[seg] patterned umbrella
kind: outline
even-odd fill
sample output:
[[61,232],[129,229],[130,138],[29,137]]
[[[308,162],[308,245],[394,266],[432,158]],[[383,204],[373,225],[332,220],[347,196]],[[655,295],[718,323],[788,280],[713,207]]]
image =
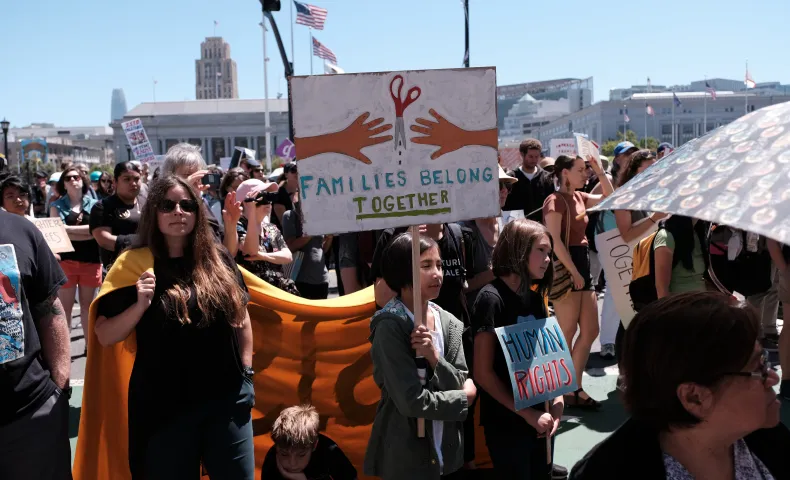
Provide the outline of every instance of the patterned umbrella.
[[700,219],[760,234],[790,245],[790,102],[769,106],[748,114],[729,124],[716,129],[705,136],[689,142],[662,159],[631,180],[593,210],[639,210],[671,213]]

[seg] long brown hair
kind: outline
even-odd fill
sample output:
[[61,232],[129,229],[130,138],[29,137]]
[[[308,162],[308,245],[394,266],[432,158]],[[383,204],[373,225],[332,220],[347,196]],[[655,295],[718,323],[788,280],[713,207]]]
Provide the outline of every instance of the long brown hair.
[[622,174],[617,179],[617,188],[621,187],[637,175],[639,168],[647,161],[655,161],[655,155],[650,150],[644,149],[632,154],[625,164]]
[[[494,276],[501,277],[511,274],[517,274],[521,280],[519,292],[525,299],[533,284],[528,265],[530,254],[534,246],[541,236],[547,236],[553,248],[552,238],[545,226],[532,220],[521,218],[506,224],[501,233],[492,254],[492,268]],[[541,298],[546,298],[553,281],[553,267],[550,263],[542,279],[537,282],[537,292]]]
[[195,226],[187,238],[184,256],[190,260],[193,266],[185,278],[181,278],[163,294],[162,301],[168,315],[173,315],[183,324],[191,323],[188,313],[187,302],[190,297],[190,285],[194,285],[198,307],[202,312],[202,319],[198,327],[208,326],[217,315],[224,315],[233,326],[240,326],[243,321],[246,309],[245,297],[232,268],[222,257],[220,253],[222,246],[218,244],[208,222],[206,206],[190,184],[175,176],[170,175],[156,179],[150,188],[148,197],[143,209],[138,231],[139,241],[135,246],[147,246],[155,258],[169,258],[166,240],[158,226],[158,207],[172,188],[182,187],[191,199],[198,203],[199,207],[195,213]]

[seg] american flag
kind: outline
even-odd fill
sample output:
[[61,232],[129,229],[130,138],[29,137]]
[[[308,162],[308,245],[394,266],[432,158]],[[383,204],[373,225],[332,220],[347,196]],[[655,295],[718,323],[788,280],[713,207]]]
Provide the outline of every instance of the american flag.
[[294,1],[297,12],[296,22],[294,23],[304,25],[317,30],[323,30],[328,11],[325,9],[311,5]]
[[313,55],[328,61],[334,64],[337,64],[337,59],[335,55],[332,51],[317,40],[318,39],[313,38]]
[[706,80],[705,85],[707,94],[708,92],[711,96],[713,101],[714,100],[715,101],[717,97],[716,92],[714,88],[710,86],[710,85]]
[[744,83],[747,89],[755,88],[756,87],[756,83],[751,76],[748,70],[748,65],[747,63],[746,70],[745,79]]
[[682,104],[681,102],[675,93],[673,91],[673,100],[674,104],[676,107],[680,107]]
[[628,123],[630,122],[630,118],[627,113],[624,113],[624,120],[627,124]]
[[648,104],[646,104],[646,114],[650,116],[654,116],[655,114],[654,110],[652,106]]

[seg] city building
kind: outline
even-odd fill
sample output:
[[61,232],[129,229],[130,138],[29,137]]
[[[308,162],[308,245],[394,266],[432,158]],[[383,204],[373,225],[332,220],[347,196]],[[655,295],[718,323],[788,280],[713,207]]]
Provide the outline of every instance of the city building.
[[[658,93],[671,91],[668,87],[661,85],[651,85],[648,78],[648,83],[644,85],[634,85],[628,88],[617,88],[610,90],[609,96],[609,100],[616,101],[621,101],[630,98],[635,94],[646,93]],[[704,92],[704,87],[700,90]]]
[[196,61],[196,99],[234,99],[239,98],[237,78],[237,68],[236,63],[232,58],[229,44],[220,37],[207,37],[205,41],[201,43],[201,58]]
[[112,129],[107,126],[87,127],[60,127],[45,123],[19,128],[10,128],[8,137],[9,145],[9,163],[13,170],[22,158],[22,143],[33,139],[45,147],[44,153],[40,158],[45,162],[58,165],[64,162],[79,162],[88,164],[115,163],[115,157],[113,145]]
[[124,92],[122,88],[113,89],[111,99],[111,121],[120,119],[126,114],[127,110],[127,105]]
[[565,115],[578,111],[591,105],[593,101],[593,78],[584,79],[562,79],[501,86],[497,87],[497,102],[499,137],[505,141],[531,134],[535,129]]
[[[743,80],[737,80],[718,78],[711,78],[690,82],[689,84],[672,86],[668,87],[661,85],[634,85],[628,88],[617,88],[610,90],[609,100],[616,101],[620,101],[629,99],[638,94],[652,93],[677,92],[704,92],[708,86],[717,91],[743,92],[747,89]],[[755,89],[749,89],[750,95],[767,96],[771,96],[790,95],[790,85],[783,85],[779,82],[764,82],[757,83]]]
[[[646,136],[655,138],[660,142],[669,142],[679,146],[720,126],[725,125],[745,114],[748,100],[748,112],[770,105],[790,101],[790,95],[770,96],[755,94],[750,91],[744,92],[718,91],[716,101],[707,92],[675,92],[682,105],[674,107],[674,136],[673,131],[673,92],[635,94],[627,100],[600,102],[542,126],[532,136],[539,139],[546,147],[552,139],[572,138],[573,133],[583,133],[600,145],[609,140],[617,139],[618,132],[623,132],[624,128],[634,131],[640,139]],[[653,109],[655,115],[647,115],[647,104]]]
[[[155,154],[162,155],[171,147],[180,142],[186,142],[201,147],[204,157],[208,163],[219,164],[222,158],[231,157],[234,147],[243,147],[255,150],[259,159],[265,159],[265,99],[221,99],[172,102],[142,103],[129,111],[121,121],[114,121],[110,125],[113,131],[115,153],[119,161],[129,159],[128,143],[120,122],[140,117]],[[270,155],[279,143],[288,136],[288,99],[268,99],[271,121],[271,134]]]

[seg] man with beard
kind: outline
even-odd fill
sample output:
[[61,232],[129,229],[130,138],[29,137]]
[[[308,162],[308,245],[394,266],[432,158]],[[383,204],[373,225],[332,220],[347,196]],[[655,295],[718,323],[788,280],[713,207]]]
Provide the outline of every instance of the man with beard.
[[538,165],[542,158],[542,145],[538,140],[530,138],[523,141],[519,147],[519,151],[522,158],[522,165],[514,171],[517,182],[513,187],[502,210],[506,211],[523,210],[525,218],[542,223],[542,207],[545,199],[555,191],[552,175]]

